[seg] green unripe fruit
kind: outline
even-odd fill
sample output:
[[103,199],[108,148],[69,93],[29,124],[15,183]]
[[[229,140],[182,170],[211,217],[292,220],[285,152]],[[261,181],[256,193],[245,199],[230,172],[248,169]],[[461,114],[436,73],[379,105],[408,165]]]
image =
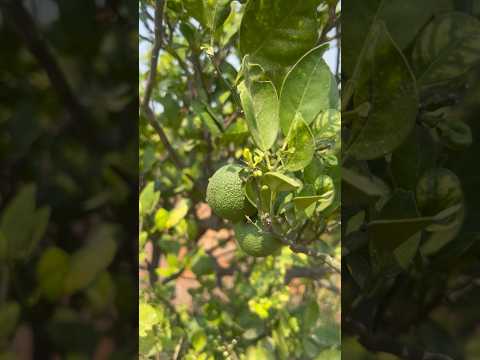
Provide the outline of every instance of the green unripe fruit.
[[417,206],[423,216],[433,216],[446,209],[462,202],[463,200],[463,195],[461,183],[457,176],[450,170],[443,168],[435,168],[425,172],[417,183],[416,192]]
[[282,245],[282,243],[270,233],[263,233],[255,226],[251,224],[237,223],[234,227],[235,236],[238,244],[243,251],[248,254],[255,257],[264,257],[275,253]]
[[234,164],[232,165],[226,165],[217,170],[213,176],[209,179],[209,183],[207,189],[206,200],[211,207],[215,214],[223,218],[236,222],[244,219],[245,215],[253,215],[256,211],[246,198],[244,191],[242,180],[240,176],[241,166]]

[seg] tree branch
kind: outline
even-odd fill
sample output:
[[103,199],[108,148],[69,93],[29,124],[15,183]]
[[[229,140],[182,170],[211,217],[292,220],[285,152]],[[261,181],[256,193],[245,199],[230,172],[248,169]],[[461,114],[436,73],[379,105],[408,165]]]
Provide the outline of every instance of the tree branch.
[[171,157],[173,162],[180,168],[184,168],[184,164],[169,141],[164,131],[156,120],[155,115],[149,104],[153,90],[157,74],[158,59],[160,50],[162,45],[163,33],[163,24],[165,0],[156,0],[155,15],[154,22],[155,26],[154,30],[155,36],[151,53],[150,65],[149,70],[149,75],[146,84],[144,97],[141,102],[141,111],[146,117],[150,125],[152,126],[159,136],[161,141],[167,150]]
[[151,54],[150,65],[149,70],[149,74],[146,85],[144,97],[141,103],[142,110],[148,107],[152,93],[157,73],[157,69],[158,63],[159,52],[161,48],[163,36],[163,27],[164,5],[164,0],[156,0],[154,29],[155,37]]

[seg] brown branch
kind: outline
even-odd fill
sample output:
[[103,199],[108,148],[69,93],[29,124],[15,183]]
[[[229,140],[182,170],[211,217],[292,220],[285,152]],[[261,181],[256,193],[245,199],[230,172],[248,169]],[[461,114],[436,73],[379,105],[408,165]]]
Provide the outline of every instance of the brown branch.
[[163,27],[164,5],[165,4],[164,0],[156,0],[155,15],[155,26],[154,30],[155,34],[154,42],[151,54],[149,71],[149,75],[146,84],[144,97],[141,103],[141,108],[146,109],[149,105],[150,99],[152,94],[153,88],[157,74],[158,59],[160,50],[162,45],[163,33]]
[[312,268],[306,267],[294,266],[287,270],[284,279],[284,283],[288,285],[294,278],[307,278],[317,280],[322,278],[330,272],[323,268]]
[[149,73],[145,89],[145,93],[141,103],[141,111],[146,117],[150,125],[152,126],[159,136],[161,141],[167,150],[171,157],[173,162],[180,168],[184,168],[184,163],[177,154],[167,137],[166,134],[156,119],[153,111],[149,105],[157,74],[158,59],[160,50],[162,46],[163,34],[163,24],[165,0],[156,0],[155,15],[155,36],[151,53]]
[[58,95],[65,105],[69,112],[71,117],[76,120],[76,124],[79,125],[87,118],[85,109],[75,95],[70,84],[69,84],[65,75],[62,71],[46,41],[41,35],[32,17],[23,5],[21,1],[15,0],[13,1],[5,0],[0,2],[0,6],[4,13],[4,20],[10,23],[15,31],[45,71],[51,83]]

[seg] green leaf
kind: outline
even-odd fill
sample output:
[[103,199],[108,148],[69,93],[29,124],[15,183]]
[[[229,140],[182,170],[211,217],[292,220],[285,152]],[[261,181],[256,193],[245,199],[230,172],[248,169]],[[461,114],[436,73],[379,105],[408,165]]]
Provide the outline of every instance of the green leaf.
[[404,269],[408,269],[417,253],[420,244],[421,238],[421,232],[417,232],[410,238],[394,250],[394,255],[399,265]]
[[318,35],[318,25],[316,19],[316,8],[320,4],[320,0],[307,0],[292,2],[287,1],[265,0],[263,1],[249,1],[246,6],[240,30],[240,51],[242,55],[250,55],[252,61],[261,65],[274,80],[277,87],[281,84],[286,69],[293,64],[304,54],[315,45]]
[[224,132],[223,126],[212,109],[206,104],[198,100],[194,100],[191,105],[196,115],[200,117],[205,126],[211,134],[215,137],[219,136]]
[[360,160],[368,160],[377,158],[391,152],[403,142],[410,132],[414,125],[418,109],[418,101],[415,80],[405,58],[388,33],[383,23],[377,22],[373,27],[368,39],[368,45],[363,52],[352,79],[355,83],[355,107],[366,102],[370,102],[370,109],[367,119],[358,118],[353,124],[352,133],[346,154]]
[[243,81],[238,87],[240,97],[245,115],[247,124],[254,141],[259,148],[265,151],[271,148],[275,142],[278,134],[279,123],[278,106],[278,97],[275,89],[272,83],[268,81]]
[[89,237],[88,243],[82,248],[73,253],[70,262],[70,266],[65,279],[65,294],[72,294],[89,286],[99,273],[106,269],[112,262],[117,249],[117,244],[114,235],[115,230],[113,226],[109,225],[103,225],[94,231]]
[[337,349],[333,348],[331,349],[325,350],[320,353],[314,360],[340,360],[341,358],[341,352]]
[[248,201],[256,208],[257,208],[257,203],[259,202],[259,198],[257,192],[255,188],[256,187],[254,178],[250,178],[246,183],[245,188],[245,194]]
[[421,126],[416,126],[404,142],[393,152],[391,162],[391,168],[396,186],[409,190],[415,190],[417,182],[420,176],[425,170],[434,166],[435,152],[436,150],[434,140],[427,129]]
[[308,166],[312,160],[315,152],[315,141],[312,133],[309,127],[302,118],[301,114],[297,113],[292,124],[291,124],[289,132],[285,140],[286,144],[285,159],[285,168],[289,171],[296,171],[301,170]]
[[153,146],[146,146],[143,153],[143,161],[142,172],[145,173],[149,171],[152,167],[156,160],[155,155],[155,147]]
[[20,307],[18,303],[14,302],[9,302],[1,304],[3,305],[0,308],[0,341],[4,342],[12,334],[16,327],[20,316]]
[[230,0],[183,0],[183,4],[189,15],[193,17],[200,22],[200,23],[204,28],[214,32],[219,28],[228,17],[230,10]]
[[90,306],[92,306],[93,310],[100,312],[105,311],[107,307],[111,306],[114,300],[115,292],[115,285],[113,281],[112,277],[108,271],[102,271],[96,279],[91,286],[87,289],[86,294],[89,301]]
[[327,171],[326,167],[323,161],[317,157],[314,157],[314,158],[311,162],[304,170],[304,178],[303,176],[304,181],[308,183],[313,184],[318,177],[323,174]]
[[321,195],[314,195],[310,196],[300,196],[293,198],[293,201],[295,205],[298,209],[304,210],[310,206],[318,201],[319,201],[324,197]]
[[270,187],[272,191],[276,192],[287,191],[292,191],[297,189],[301,187],[302,183],[297,179],[293,177],[277,172],[268,172],[264,174],[263,179],[264,183]]
[[35,196],[36,190],[35,185],[27,185],[20,190],[3,212],[0,222],[0,228],[8,243],[8,256],[14,259],[21,258],[24,254],[25,248],[28,248],[31,240],[32,230],[35,223],[35,218],[34,214],[35,210]]
[[188,199],[181,199],[176,205],[169,213],[169,216],[165,226],[168,229],[173,227],[177,225],[187,214],[190,207],[190,203]]
[[228,127],[224,133],[221,139],[222,143],[225,144],[232,142],[236,144],[240,144],[247,138],[249,134],[249,130],[246,121],[242,118],[238,118],[235,122]]
[[311,329],[319,322],[320,318],[320,309],[318,304],[316,300],[311,300],[307,304],[303,313],[303,321],[302,328],[305,333],[309,335],[310,335]]
[[192,339],[192,344],[196,352],[199,352],[203,350],[207,344],[207,338],[204,331],[202,330],[198,330],[193,334]]
[[308,125],[313,122],[320,112],[330,109],[336,109],[339,105],[339,96],[336,82],[328,66],[322,58],[325,47],[320,46],[311,50],[300,59],[288,73],[282,85],[280,96],[280,124],[284,135],[288,134],[291,125],[295,118],[296,114],[300,114]]
[[416,44],[413,54],[413,61],[415,66],[419,87],[427,87],[443,83],[456,78],[468,72],[480,59],[480,21],[472,16],[461,13],[448,13],[444,15],[436,17],[422,32]]
[[394,250],[418,232],[424,229],[433,222],[433,217],[420,217],[417,209],[414,195],[412,192],[403,190],[396,190],[382,209],[377,219],[371,221],[368,225],[368,231],[377,250],[381,252],[390,252]]
[[[311,185],[309,184],[305,185],[299,195],[293,199],[294,204],[297,208],[301,210],[305,210],[315,203],[320,202],[316,207],[318,211],[322,211],[332,204],[334,197],[334,187],[333,180],[327,175],[320,175],[316,180],[316,186]],[[315,208],[314,208],[311,209],[312,213]]]
[[327,109],[326,111],[322,111],[315,120],[312,127],[313,132],[317,141],[328,140],[335,140],[340,142],[341,128],[341,114],[339,110],[333,109]]
[[165,229],[169,218],[169,211],[163,208],[159,208],[155,214],[155,218],[154,219],[156,228],[159,232]]
[[359,55],[364,47],[368,45],[368,35],[371,30],[372,24],[376,21],[384,21],[395,42],[397,43],[400,49],[404,49],[412,43],[418,32],[432,16],[432,14],[442,11],[448,10],[448,1],[438,0],[424,0],[420,2],[416,0],[385,0],[362,2],[354,0],[344,0],[342,12],[342,22],[350,25],[342,30],[342,42],[349,45],[342,48],[342,71],[350,77],[353,74],[355,66],[358,62]]
[[448,211],[443,211],[435,217],[441,223],[442,219],[449,218],[451,211],[455,211],[455,208],[460,208],[458,212],[456,213],[454,221],[451,221],[451,224],[445,228],[439,231],[428,232],[425,240],[421,247],[422,254],[428,256],[436,253],[443,248],[453,240],[457,238],[462,228],[465,216],[465,211],[462,205],[457,205],[446,210]]
[[362,253],[357,252],[351,254],[347,257],[345,262],[350,274],[355,282],[361,289],[365,289],[368,285],[368,283],[371,273],[369,262]]
[[163,314],[161,310],[155,308],[151,305],[147,303],[139,303],[139,337],[146,337],[151,330],[158,324],[163,320]]
[[149,182],[142,191],[139,198],[140,208],[140,213],[144,215],[150,214],[156,206],[159,200],[160,196],[160,192],[155,191],[155,186],[154,182]]
[[36,276],[41,294],[50,301],[54,301],[59,299],[63,295],[64,289],[65,278],[69,268],[70,256],[63,250],[57,247],[50,247],[43,252],[36,268]]
[[34,218],[34,222],[32,232],[32,236],[28,247],[25,248],[25,256],[30,256],[37,246],[39,242],[44,235],[46,231],[49,221],[51,212],[49,207],[44,207],[39,209],[35,213]]
[[346,194],[341,198],[346,199],[351,199],[356,204],[373,202],[381,198],[386,196],[390,193],[390,189],[386,183],[381,179],[375,176],[362,174],[352,169],[343,167],[341,173],[343,182],[342,191]]

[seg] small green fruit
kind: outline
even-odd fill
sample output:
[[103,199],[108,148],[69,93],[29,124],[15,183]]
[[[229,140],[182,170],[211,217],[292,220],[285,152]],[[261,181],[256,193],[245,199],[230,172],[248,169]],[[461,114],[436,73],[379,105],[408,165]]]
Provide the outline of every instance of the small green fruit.
[[255,226],[251,224],[237,223],[234,227],[235,236],[238,244],[243,251],[248,254],[255,257],[264,257],[275,253],[282,245],[282,243],[270,233],[263,233]]
[[207,189],[206,200],[216,214],[221,217],[233,221],[239,221],[244,219],[245,215],[253,215],[256,211],[247,199],[244,190],[244,186],[240,174],[242,167],[233,163],[232,165],[226,165],[217,170],[213,176],[209,179],[209,183]]

